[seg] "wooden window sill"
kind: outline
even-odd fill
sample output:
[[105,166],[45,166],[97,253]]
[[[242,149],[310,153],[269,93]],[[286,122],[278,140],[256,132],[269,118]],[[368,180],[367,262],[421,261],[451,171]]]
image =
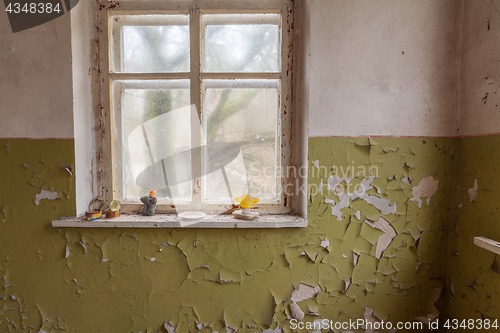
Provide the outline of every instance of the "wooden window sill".
[[180,223],[176,214],[158,214],[154,216],[146,216],[134,214],[122,214],[121,216],[113,218],[103,218],[92,221],[88,221],[83,217],[60,218],[52,221],[52,226],[56,228],[65,227],[92,228],[243,228],[299,228],[308,226],[308,222],[306,218],[294,215],[284,215],[272,214],[261,215],[252,220],[244,220],[238,219],[231,215],[209,215],[202,221],[197,222],[187,221]]

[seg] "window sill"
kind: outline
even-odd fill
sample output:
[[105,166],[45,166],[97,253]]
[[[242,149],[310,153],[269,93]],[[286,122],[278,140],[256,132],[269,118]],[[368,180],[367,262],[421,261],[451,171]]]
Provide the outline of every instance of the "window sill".
[[477,246],[487,250],[496,254],[500,254],[500,242],[495,241],[491,239],[484,237],[474,237],[474,244]]
[[217,215],[209,216],[202,221],[196,222],[186,221],[181,224],[178,220],[176,214],[160,214],[153,216],[145,216],[134,214],[123,214],[119,217],[111,218],[104,218],[92,221],[88,221],[83,217],[60,218],[52,221],[52,226],[56,228],[65,227],[92,228],[243,228],[299,228],[308,226],[308,222],[306,218],[294,215],[262,215],[252,220],[244,220],[238,219],[231,215]]

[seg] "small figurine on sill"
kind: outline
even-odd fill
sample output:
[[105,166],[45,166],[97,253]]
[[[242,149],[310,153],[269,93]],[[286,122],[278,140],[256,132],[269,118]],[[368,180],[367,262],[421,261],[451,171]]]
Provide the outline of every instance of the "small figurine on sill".
[[152,189],[149,193],[149,195],[143,196],[140,199],[143,204],[143,205],[140,212],[141,214],[147,216],[151,216],[155,215],[156,205],[157,204],[156,191]]
[[247,194],[240,197],[233,198],[235,202],[239,202],[242,209],[243,210],[237,210],[233,212],[233,214],[236,218],[249,220],[254,218],[258,216],[259,214],[260,213],[253,211],[252,213],[251,209],[253,205],[254,204],[259,202],[259,198],[253,197],[251,197]]

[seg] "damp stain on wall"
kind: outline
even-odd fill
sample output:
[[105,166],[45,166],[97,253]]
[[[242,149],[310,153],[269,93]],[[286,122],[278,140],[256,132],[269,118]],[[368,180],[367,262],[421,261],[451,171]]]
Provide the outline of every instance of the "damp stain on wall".
[[[0,198],[0,331],[89,332],[291,332],[290,320],[300,318],[307,322],[324,319],[343,321],[362,319],[373,321],[425,321],[441,312],[444,301],[441,296],[446,280],[446,243],[454,180],[455,139],[436,138],[310,138],[309,146],[308,228],[275,230],[133,229],[56,229],[51,227],[51,219],[75,214],[75,193],[73,140],[0,140],[0,167],[3,187]],[[412,199],[420,192],[421,203]],[[342,201],[342,208],[335,209]]]

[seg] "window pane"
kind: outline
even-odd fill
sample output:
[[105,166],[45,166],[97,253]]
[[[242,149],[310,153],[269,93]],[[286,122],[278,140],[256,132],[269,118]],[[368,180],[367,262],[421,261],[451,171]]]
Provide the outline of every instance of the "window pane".
[[280,14],[225,14],[223,15],[203,15],[204,35],[204,46],[203,69],[207,72],[280,72]]
[[[116,181],[118,190],[122,187],[120,199],[138,198],[147,194],[150,190],[155,189],[159,198],[182,200],[190,200],[192,191],[191,180],[191,114],[189,84],[188,80],[176,81],[116,81],[113,86],[115,99],[114,123],[115,129],[115,169],[118,175]],[[119,107],[121,103],[121,113]]]
[[[247,175],[252,177],[251,184],[252,191],[251,195],[259,197],[263,201],[276,201],[278,184],[276,168],[279,152],[277,148],[278,137],[279,91],[279,80],[204,80],[204,131],[207,137],[207,143],[209,147],[223,143],[234,143],[239,145],[243,158],[240,164],[236,163],[237,159],[226,169],[226,177],[220,172],[213,172],[206,177],[204,189],[204,201],[217,201],[227,197],[227,190],[226,180],[232,184],[240,184]],[[237,193],[231,193],[233,197],[243,195],[247,188],[243,188]],[[205,157],[204,166],[214,164]]]
[[190,72],[190,59],[189,55],[190,47],[188,16],[180,15],[128,15],[126,16],[113,16],[113,41],[116,45],[112,49],[113,54],[112,59],[113,70],[117,72],[142,73],[171,72]]

